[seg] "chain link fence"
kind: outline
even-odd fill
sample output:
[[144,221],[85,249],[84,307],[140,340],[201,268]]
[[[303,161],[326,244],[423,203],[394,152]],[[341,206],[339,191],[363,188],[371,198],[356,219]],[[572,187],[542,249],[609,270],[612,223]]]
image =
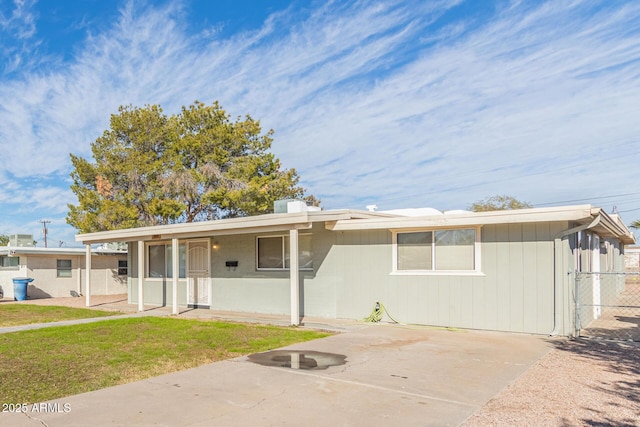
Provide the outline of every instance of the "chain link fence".
[[575,284],[575,314],[576,336],[593,338],[630,341],[640,341],[640,272],[626,273],[582,273],[576,273]]

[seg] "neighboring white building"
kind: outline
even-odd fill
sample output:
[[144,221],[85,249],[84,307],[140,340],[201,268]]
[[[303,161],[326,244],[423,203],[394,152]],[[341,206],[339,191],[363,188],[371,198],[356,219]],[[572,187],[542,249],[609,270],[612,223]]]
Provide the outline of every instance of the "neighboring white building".
[[624,258],[625,262],[625,269],[628,271],[640,271],[640,246],[629,246],[625,248]]
[[[14,287],[12,279],[19,277],[29,277],[35,280],[29,284],[27,291],[28,299],[56,297],[64,297],[81,295],[85,292],[86,274],[86,252],[84,248],[48,248],[28,246],[0,246],[0,290],[5,300],[14,298]],[[95,295],[118,294],[127,293],[127,252],[122,250],[104,248],[92,249],[91,272],[91,293]]]

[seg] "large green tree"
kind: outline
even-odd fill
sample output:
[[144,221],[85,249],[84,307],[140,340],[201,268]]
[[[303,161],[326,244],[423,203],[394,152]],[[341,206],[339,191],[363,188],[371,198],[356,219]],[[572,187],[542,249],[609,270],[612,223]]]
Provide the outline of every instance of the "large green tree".
[[70,204],[67,222],[83,233],[114,229],[252,215],[271,212],[274,201],[283,198],[302,198],[317,205],[318,200],[305,194],[304,188],[298,186],[299,178],[294,169],[282,169],[280,162],[270,151],[273,131],[262,133],[260,123],[249,116],[232,120],[217,102],[209,106],[197,101],[192,105],[183,108],[179,114],[167,116],[158,105],[149,105],[142,108],[130,106],[120,107],[118,114],[112,115],[109,128],[92,145],[93,163],[71,153],[73,184],[71,188],[78,198],[78,205]]
[[505,195],[496,195],[474,202],[468,209],[475,212],[479,212],[501,210],[523,209],[533,207],[530,203],[521,201],[511,196]]

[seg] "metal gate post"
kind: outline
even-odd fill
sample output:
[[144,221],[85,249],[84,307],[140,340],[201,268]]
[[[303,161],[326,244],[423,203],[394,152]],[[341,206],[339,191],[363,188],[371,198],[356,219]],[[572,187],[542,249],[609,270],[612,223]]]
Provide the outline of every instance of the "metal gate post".
[[575,305],[574,309],[575,311],[574,328],[575,330],[574,335],[577,339],[580,335],[580,327],[579,318],[580,320],[579,312],[580,308],[579,279],[579,272],[576,272],[574,278],[574,285]]

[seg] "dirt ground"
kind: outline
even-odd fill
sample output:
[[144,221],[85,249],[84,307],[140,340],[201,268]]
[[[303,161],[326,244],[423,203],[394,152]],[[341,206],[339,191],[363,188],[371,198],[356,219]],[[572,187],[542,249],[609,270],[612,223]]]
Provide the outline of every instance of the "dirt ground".
[[519,378],[491,400],[464,424],[465,427],[478,426],[614,426],[622,427],[640,426],[640,343],[623,343],[580,339],[558,342],[555,348],[535,364]]
[[[600,340],[581,340],[552,340],[554,348],[536,363],[513,383],[504,389],[464,423],[464,427],[487,426],[610,426],[623,427],[640,426],[640,343],[634,342],[625,343]],[[96,296],[91,297],[92,308],[112,310],[135,311],[136,307],[128,306],[126,295]],[[20,304],[61,305],[75,307],[85,307],[85,298],[55,298],[14,302]]]

